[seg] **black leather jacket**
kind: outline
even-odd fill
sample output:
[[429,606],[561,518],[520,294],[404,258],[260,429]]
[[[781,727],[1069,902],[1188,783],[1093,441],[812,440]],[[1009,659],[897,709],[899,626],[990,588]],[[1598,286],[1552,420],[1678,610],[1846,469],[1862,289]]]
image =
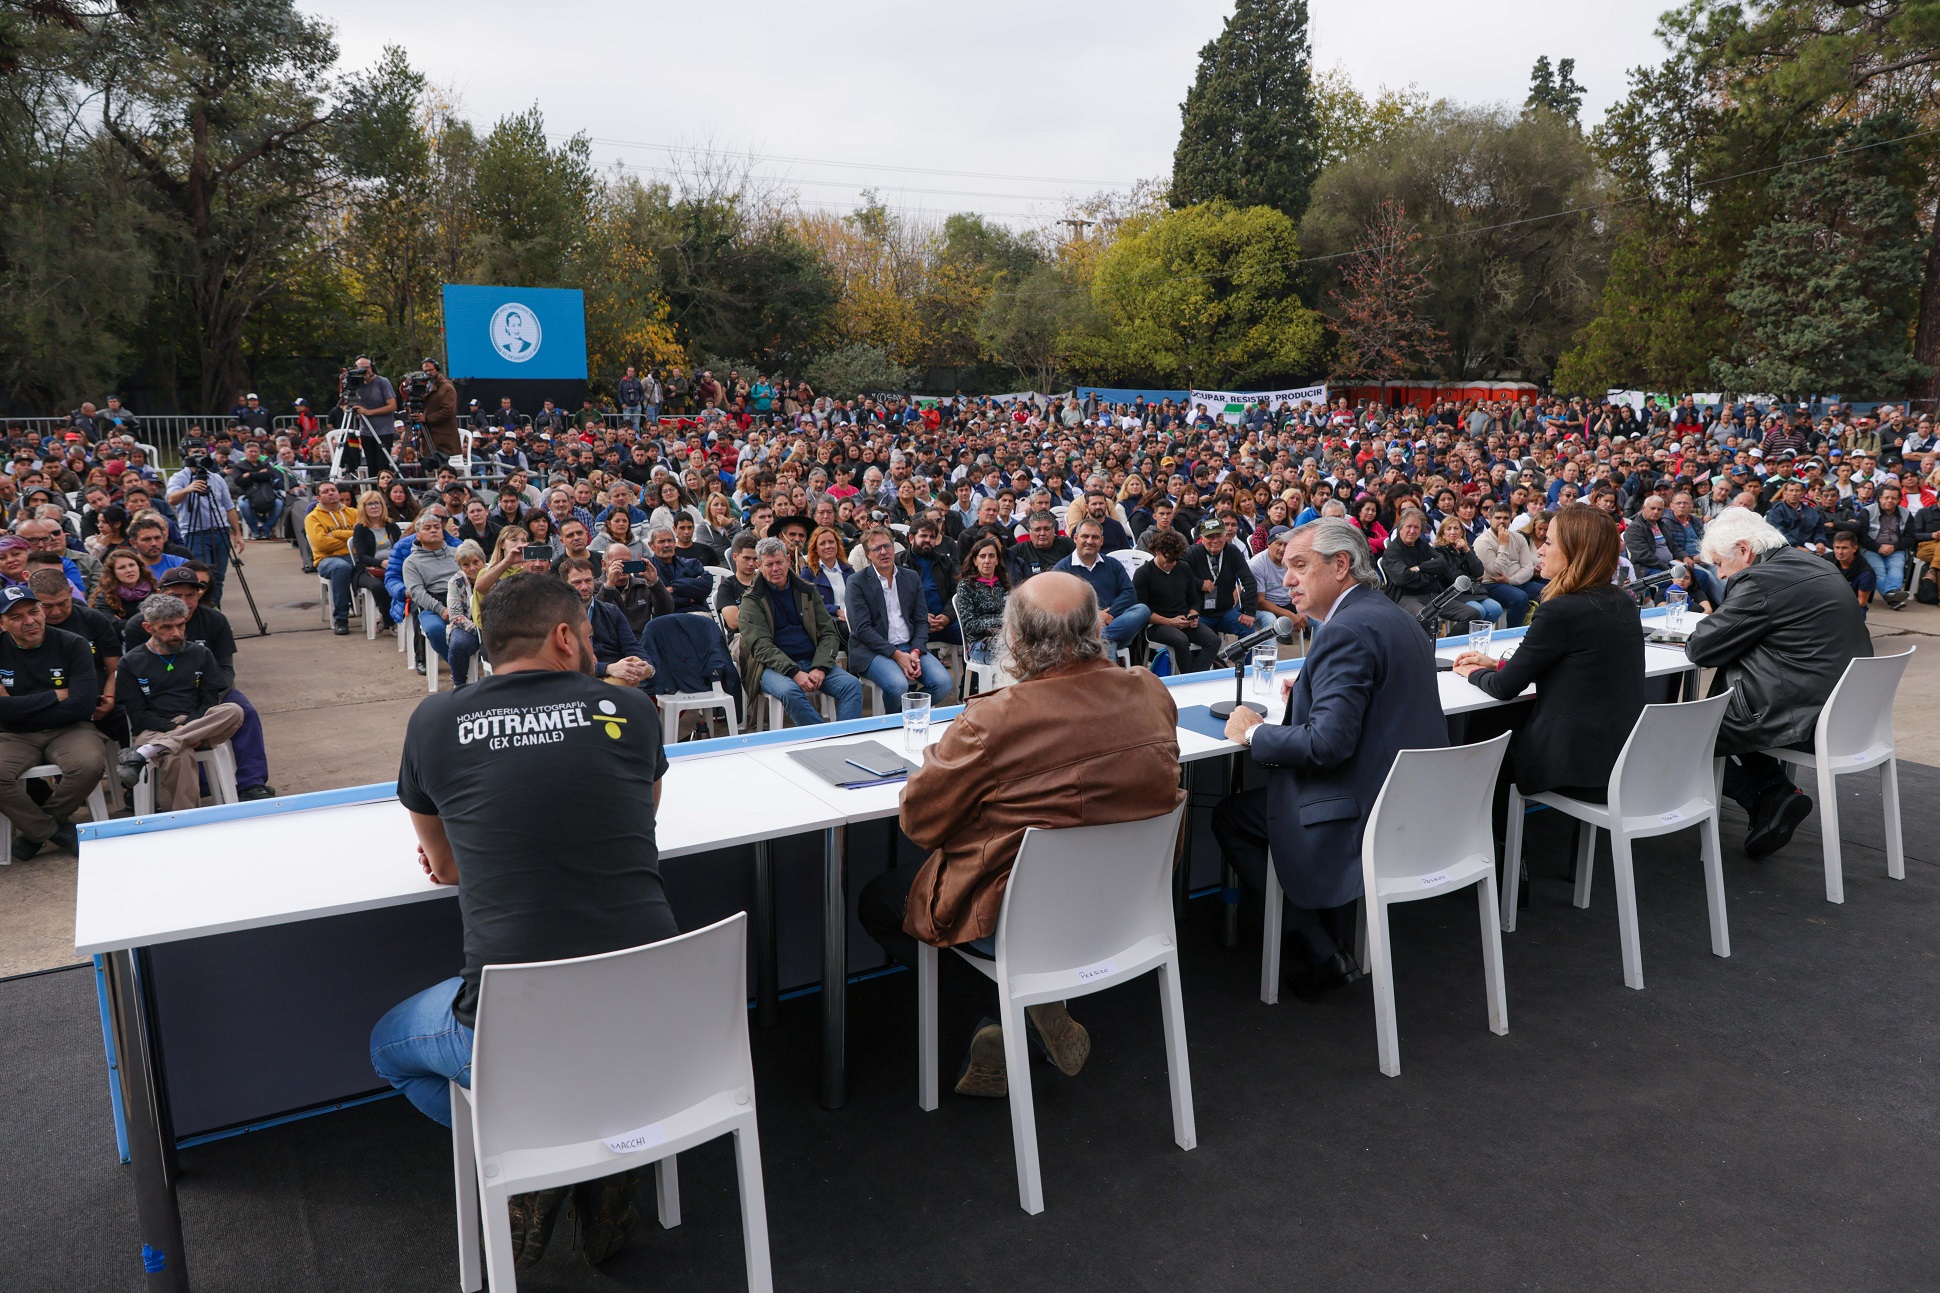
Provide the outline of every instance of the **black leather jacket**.
[[1865,623],[1845,578],[1833,563],[1799,549],[1786,548],[1764,554],[1727,581],[1722,605],[1694,629],[1686,649],[1692,663],[1717,670],[1710,694],[1734,688],[1718,738],[1717,752],[1720,756],[1811,742],[1819,714],[1851,659],[1875,654]]

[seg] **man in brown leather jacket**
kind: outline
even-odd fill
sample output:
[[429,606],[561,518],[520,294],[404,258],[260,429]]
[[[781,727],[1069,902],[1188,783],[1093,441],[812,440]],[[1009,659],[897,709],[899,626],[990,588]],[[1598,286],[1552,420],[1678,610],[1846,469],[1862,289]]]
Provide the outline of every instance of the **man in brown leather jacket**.
[[[858,905],[862,923],[894,959],[913,964],[916,940],[990,957],[1006,884],[1025,831],[1030,827],[1061,828],[1141,820],[1169,812],[1181,801],[1175,706],[1163,684],[1143,668],[1119,669],[1102,646],[1097,598],[1087,582],[1065,573],[1049,571],[1014,591],[1006,606],[1004,634],[1015,684],[975,696],[909,780],[902,799],[901,828],[912,841],[933,851],[920,868],[896,867],[865,886]],[[1008,1094],[1001,1027],[989,1019],[980,1022],[956,1088],[959,1094],[998,1097]],[[1068,1075],[1076,1075],[1089,1053],[1089,1037],[1058,1002],[1028,1008],[1027,1017],[1052,1060]]]
[[420,367],[432,380],[426,396],[422,415],[426,440],[435,452],[448,460],[460,454],[461,446],[458,423],[457,392],[452,383],[444,377],[436,361],[426,358]]

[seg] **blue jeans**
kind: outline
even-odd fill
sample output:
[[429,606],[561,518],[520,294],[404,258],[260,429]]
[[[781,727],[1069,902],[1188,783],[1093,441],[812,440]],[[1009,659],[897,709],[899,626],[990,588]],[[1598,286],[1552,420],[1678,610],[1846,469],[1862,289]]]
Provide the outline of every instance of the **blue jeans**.
[[[899,712],[902,706],[901,697],[913,687],[892,656],[875,656],[865,671],[868,678],[884,692],[886,712]],[[949,703],[955,685],[947,669],[931,655],[926,653],[919,657],[921,675],[920,689],[929,694],[935,707]],[[899,644],[898,649],[907,649],[907,644]]]
[[1114,618],[1110,624],[1104,626],[1102,634],[1105,640],[1115,647],[1127,645],[1144,629],[1151,619],[1152,612],[1149,606],[1139,603]]
[[1480,608],[1482,618],[1493,621],[1501,617],[1504,613],[1503,603],[1490,597],[1470,598],[1470,602]]
[[317,572],[328,579],[332,590],[332,618],[335,623],[343,624],[348,622],[351,591],[356,568],[348,557],[337,556],[320,559],[316,564]]
[[269,538],[285,511],[285,500],[279,496],[273,500],[272,507],[266,520],[260,517],[246,497],[237,501],[238,511],[253,537],[260,539]]
[[208,592],[208,600],[219,608],[231,553],[230,532],[226,529],[188,531],[184,536],[184,543],[192,557],[208,564],[211,571],[211,581]]
[[399,1090],[424,1114],[448,1128],[452,1121],[448,1082],[454,1080],[469,1090],[474,1030],[456,1020],[452,1007],[463,980],[455,976],[401,1002],[385,1014],[371,1031],[370,1062],[377,1075]]
[[446,621],[433,611],[426,610],[418,612],[418,623],[430,647],[440,657],[449,661],[449,650]]
[[[760,675],[760,688],[762,692],[781,701],[788,717],[799,726],[819,724],[826,721],[809,697],[795,683],[792,677],[764,668]],[[833,667],[828,671],[821,690],[835,700],[838,722],[860,718],[862,695],[860,683],[851,675],[839,667]]]
[[[1225,612],[1216,616],[1208,612],[1201,611],[1201,624],[1217,634],[1231,634],[1235,636],[1244,636],[1252,630],[1239,622],[1239,617],[1242,612],[1237,603]],[[1146,607],[1146,616],[1148,623],[1150,618],[1150,610]]]
[[455,686],[464,686],[470,679],[470,666],[480,647],[480,640],[474,631],[456,626],[449,626],[447,643],[448,649],[447,657],[453,677]]
[[1493,582],[1483,585],[1489,595],[1501,605],[1507,617],[1506,627],[1515,627],[1522,624],[1530,603],[1530,596],[1518,586],[1504,583]]
[[1900,591],[1904,585],[1907,562],[1907,554],[1903,549],[1884,556],[1872,551],[1864,551],[1860,554],[1874,573],[1880,595],[1884,595]]

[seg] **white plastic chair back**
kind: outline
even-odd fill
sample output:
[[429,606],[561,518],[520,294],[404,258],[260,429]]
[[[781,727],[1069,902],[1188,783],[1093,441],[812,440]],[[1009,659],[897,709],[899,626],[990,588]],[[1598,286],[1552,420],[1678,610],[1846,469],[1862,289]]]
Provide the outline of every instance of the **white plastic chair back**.
[[1125,548],[1106,554],[1124,567],[1128,575],[1133,574],[1144,564],[1152,560],[1151,554],[1135,548]]
[[1610,784],[1611,811],[1621,815],[1627,833],[1653,833],[1648,820],[1654,818],[1664,830],[1675,829],[1693,816],[1718,805],[1713,760],[1717,733],[1732,694],[1730,690],[1701,701],[1646,705],[1615,763]]
[[1479,859],[1493,869],[1495,852],[1491,813],[1495,783],[1510,734],[1505,733],[1482,743],[1436,749],[1400,750],[1371,812],[1363,843],[1363,864],[1384,888],[1398,881],[1412,882],[1424,889],[1435,887],[1435,879]]
[[1162,816],[1139,821],[1049,831],[1037,828],[1027,830],[1007,886],[997,934],[997,957],[1011,977],[1104,963],[1149,938],[1171,939],[1175,934],[1171,882],[1181,806]]
[[1898,686],[1917,647],[1911,646],[1895,655],[1853,658],[1825,704],[1818,720],[1814,752],[1837,765],[1870,762],[1884,757],[1895,745],[1893,707]]
[[703,929],[640,947],[574,960],[486,967],[482,974],[474,1048],[471,1092],[481,1161],[498,1154],[596,1141],[659,1123],[723,1091],[753,1087],[745,992],[746,915],[738,913]]

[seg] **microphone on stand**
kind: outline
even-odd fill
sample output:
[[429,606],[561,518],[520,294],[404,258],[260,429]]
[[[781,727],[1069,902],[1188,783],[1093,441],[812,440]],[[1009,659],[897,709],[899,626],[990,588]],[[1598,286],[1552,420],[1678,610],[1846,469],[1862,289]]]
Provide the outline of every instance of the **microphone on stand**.
[[1213,703],[1208,708],[1213,716],[1222,720],[1228,718],[1241,706],[1250,708],[1264,717],[1267,711],[1263,704],[1242,700],[1248,651],[1272,638],[1282,643],[1291,642],[1295,634],[1291,619],[1276,616],[1270,625],[1257,629],[1252,633],[1240,638],[1219,653],[1216,659],[1233,662],[1235,673],[1235,698],[1232,702],[1222,701]]
[[1674,567],[1636,580],[1623,586],[1623,591],[1635,597],[1642,593],[1671,582],[1679,571]]
[[1438,595],[1417,613],[1417,620],[1429,629],[1430,635],[1434,636],[1434,624],[1442,618],[1441,612],[1474,586],[1473,581],[1466,575],[1456,576],[1451,586]]

